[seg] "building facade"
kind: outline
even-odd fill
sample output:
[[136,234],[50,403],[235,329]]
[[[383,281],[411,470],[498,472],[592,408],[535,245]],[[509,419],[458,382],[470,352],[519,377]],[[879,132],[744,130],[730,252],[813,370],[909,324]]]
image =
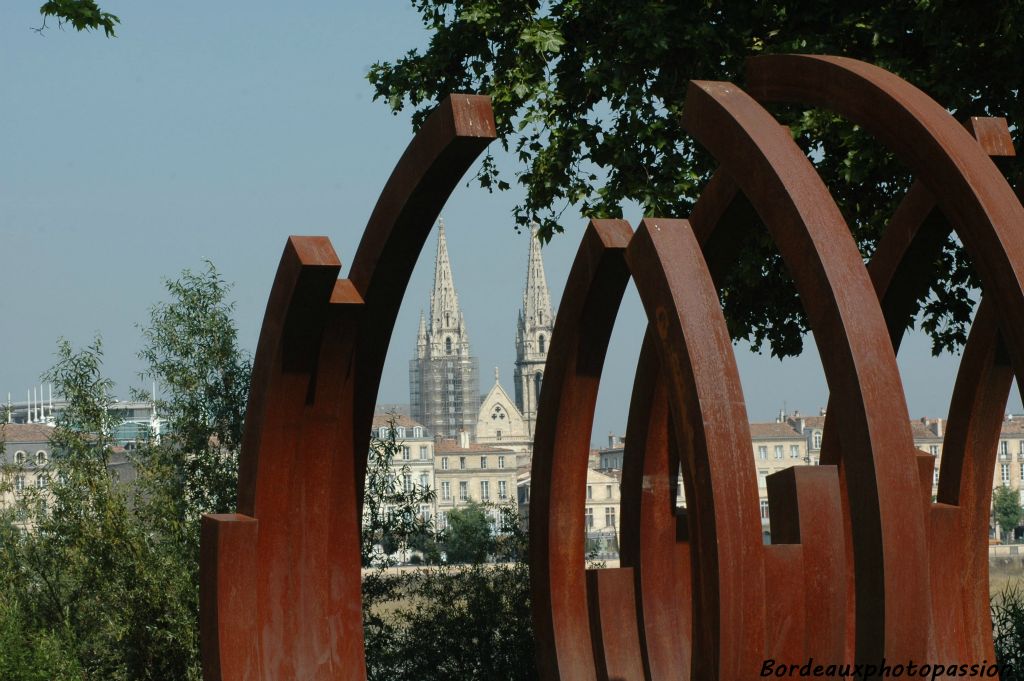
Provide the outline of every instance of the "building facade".
[[[447,516],[452,510],[475,502],[503,506],[514,503],[516,496],[516,453],[512,449],[472,443],[465,434],[459,439],[444,439],[436,441],[434,450],[437,509],[437,528],[443,530],[447,528]],[[498,518],[497,508],[491,508],[491,514],[496,522]]]
[[443,221],[439,221],[434,283],[430,298],[430,314],[429,323],[421,312],[415,355],[410,362],[410,410],[412,418],[422,424],[435,436],[458,437],[461,432],[466,432],[473,436],[480,406],[478,359],[472,354],[465,322],[459,304],[452,273]]

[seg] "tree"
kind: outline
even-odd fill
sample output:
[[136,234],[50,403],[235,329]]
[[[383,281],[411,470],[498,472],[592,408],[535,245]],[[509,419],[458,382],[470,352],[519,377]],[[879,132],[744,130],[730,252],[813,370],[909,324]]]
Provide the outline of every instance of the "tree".
[[41,33],[47,28],[46,21],[47,17],[53,17],[57,19],[59,26],[69,24],[78,31],[95,30],[102,29],[107,37],[115,37],[115,26],[121,22],[117,16],[102,10],[94,0],[49,0],[40,7],[40,12],[43,18],[43,24],[36,30]]
[[206,261],[204,271],[184,270],[177,279],[164,282],[171,299],[155,304],[150,310],[149,324],[141,329],[145,344],[139,355],[148,367],[140,377],[159,386],[163,397],[157,401],[158,411],[167,422],[167,432],[160,435],[159,447],[149,448],[150,465],[165,468],[157,476],[162,485],[171,484],[163,491],[178,505],[178,519],[191,525],[198,551],[198,522],[203,513],[234,512],[237,496],[238,455],[240,451],[252,369],[252,358],[238,347],[233,303],[228,300],[231,286],[224,281],[211,262]]
[[[1024,47],[1024,3],[1005,3],[982,12],[971,2],[820,3],[807,1],[688,3],[557,0],[541,3],[530,0],[413,0],[432,37],[428,47],[371,67],[368,76],[376,93],[396,112],[411,106],[417,127],[441,98],[452,92],[478,92],[492,96],[500,142],[521,164],[516,177],[526,196],[513,212],[518,227],[537,217],[545,240],[564,229],[558,219],[569,206],[577,206],[586,217],[619,217],[624,201],[638,202],[646,215],[686,216],[712,168],[708,158],[682,129],[680,119],[689,78],[743,82],[743,61],[751,55],[785,52],[840,54],[877,63],[919,86],[960,117],[975,115],[1007,116],[1019,144],[1024,113],[1024,72],[1018,62]],[[885,222],[910,182],[905,170],[862,129],[825,112],[781,108],[775,111],[809,153],[833,192],[864,255],[871,255]],[[779,356],[800,354],[807,321],[779,255],[760,229],[751,229],[737,247],[737,263],[718,284],[731,333]],[[951,239],[933,267],[932,290],[914,311],[922,328],[931,335],[935,354],[963,344],[978,281],[958,242]],[[489,154],[478,173],[481,186],[508,190],[507,174]],[[1024,166],[1010,169],[1013,183],[1024,181]]]
[[445,534],[444,544],[448,563],[480,563],[485,562],[494,545],[491,519],[482,505],[474,503],[454,509],[448,513],[448,528]]
[[993,489],[993,516],[1004,535],[1012,538],[1014,529],[1020,525],[1024,511],[1021,506],[1017,491],[1001,485]]
[[[57,362],[45,377],[66,401],[50,439],[52,453],[46,490],[30,488],[17,499],[13,511],[0,526],[0,570],[5,576],[0,624],[6,635],[23,635],[24,660],[39,662],[50,678],[84,680],[198,679],[196,620],[189,601],[195,599],[193,582],[181,567],[176,548],[139,513],[145,501],[111,477],[107,469],[117,418],[111,410],[112,384],[102,373],[102,343],[98,337],[87,347],[76,350],[64,339],[58,343]],[[13,655],[0,660],[0,664],[19,664]]]
[[436,493],[429,488],[411,482],[407,487],[404,480],[411,480],[410,466],[404,465],[396,468],[394,461],[402,446],[396,436],[397,414],[390,414],[382,437],[372,436],[366,475],[361,534],[361,557],[363,566],[377,565],[383,567],[390,566],[393,562],[390,556],[399,551],[404,551],[414,544],[426,546],[432,535],[433,524],[430,518],[421,513],[421,506],[433,502]]

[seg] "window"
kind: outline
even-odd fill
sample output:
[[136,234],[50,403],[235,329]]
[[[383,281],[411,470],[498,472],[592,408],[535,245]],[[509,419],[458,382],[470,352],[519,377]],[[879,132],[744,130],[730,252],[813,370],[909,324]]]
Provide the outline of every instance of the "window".
[[412,475],[407,473],[403,475],[403,490],[407,493],[412,491],[413,484],[412,483]]
[[504,469],[505,467],[505,457],[503,456],[499,456],[498,459],[498,468],[500,469]]
[[588,485],[587,488],[586,498],[589,500],[593,499],[593,493],[592,486]]
[[466,467],[466,457],[459,457],[459,466],[460,470],[464,470]]
[[799,445],[790,445],[790,453],[791,459],[800,459]]
[[542,353],[546,352],[546,340],[543,334],[539,336],[539,340],[538,344],[539,348],[539,352]]
[[439,511],[437,515],[438,525],[439,529],[447,529],[448,523],[448,519],[447,512],[443,511]]
[[448,470],[449,468],[449,462],[448,457],[442,457],[441,460],[441,466],[442,470]]
[[[413,434],[414,438],[423,438],[423,428],[420,426],[415,426],[413,429]],[[421,448],[421,450],[423,449],[425,448]]]
[[419,448],[419,460],[428,460],[428,447],[425,445],[421,445]]
[[932,456],[938,456],[939,452],[939,446],[934,444],[929,446],[929,450]]
[[1001,480],[1004,485],[1008,484],[1010,479],[1009,472],[1009,468],[1008,464],[1001,464],[1000,469],[1001,467]]
[[610,485],[606,485],[606,499],[611,499],[612,497],[612,486]]
[[487,469],[488,467],[487,457],[485,456],[481,456],[480,459],[480,468],[483,469]]
[[616,522],[616,512],[615,507],[611,506],[605,508],[605,527],[614,527]]
[[450,481],[444,481],[441,485],[442,499],[447,501],[451,499],[450,488]]
[[419,477],[419,481],[421,488],[426,489],[429,484],[429,479],[427,473],[421,473]]
[[497,430],[496,433],[496,439],[500,441],[501,439],[502,441],[502,432],[501,430]]
[[767,446],[758,446],[758,455],[759,459],[764,460],[768,458],[767,450]]
[[783,445],[776,445],[774,448],[774,459],[780,460],[784,458]]
[[766,500],[760,500],[760,511],[762,520],[769,520],[769,502]]
[[1020,466],[1020,477],[1023,482],[1024,480],[1024,462],[1023,462],[1019,464]]
[[759,484],[766,485],[766,478],[769,473],[768,469],[758,469]]
[[462,502],[468,500],[468,483],[465,481],[460,481],[459,486],[459,498]]
[[452,342],[450,337],[447,337],[445,341],[446,354],[451,354],[452,352]]
[[400,439],[405,437],[405,428],[402,426],[400,426],[395,429],[395,436]]
[[16,492],[20,492],[24,491],[25,485],[25,475],[16,475],[14,478],[14,488]]
[[594,524],[594,519],[593,508],[585,508],[585,525],[587,529],[593,528]]
[[1019,453],[1023,455],[1024,455],[1024,440],[1020,440],[1018,444],[1019,444]]
[[480,481],[480,485],[481,501],[488,501],[490,498],[489,485],[489,481]]
[[402,446],[402,460],[406,461],[410,460],[411,452],[409,446]]
[[36,488],[42,490],[48,487],[48,475],[38,475],[36,478]]
[[933,485],[937,485],[939,481],[939,470],[937,466],[933,469]]
[[1005,440],[1001,440],[999,447],[999,459],[1005,460],[1009,458],[1008,446],[1008,442]]
[[46,465],[47,461],[47,453],[41,450],[36,453],[36,464],[41,466]]
[[23,451],[19,451],[15,453],[15,458],[14,460],[16,465],[24,465],[26,458],[26,453]]
[[821,431],[814,431],[813,438],[813,449],[820,450],[822,441],[822,435]]
[[498,498],[502,500],[507,499],[507,482],[503,480],[498,482]]

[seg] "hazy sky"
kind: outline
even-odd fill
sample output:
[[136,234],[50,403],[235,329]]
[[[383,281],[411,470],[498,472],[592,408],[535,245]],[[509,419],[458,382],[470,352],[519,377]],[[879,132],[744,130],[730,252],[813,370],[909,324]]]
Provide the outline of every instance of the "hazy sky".
[[[30,29],[39,25],[38,0],[9,0],[0,5],[0,195],[0,396],[19,400],[52,362],[58,336],[82,345],[100,332],[106,347],[106,367],[122,395],[137,382],[139,331],[149,306],[164,296],[161,280],[211,259],[234,288],[241,343],[250,350],[255,346],[267,295],[285,239],[291,234],[328,234],[346,269],[376,197],[411,134],[407,116],[392,116],[384,104],[374,101],[365,73],[374,60],[393,59],[428,39],[408,1],[386,0],[370,3],[326,2],[100,2],[122,20],[117,39],[50,28],[42,37]],[[482,392],[490,387],[495,366],[511,393],[514,326],[524,284],[528,241],[514,231],[510,213],[516,193],[492,194],[463,182],[444,211],[454,276],[475,354],[480,358]],[[826,403],[828,393],[811,343],[804,357],[783,362],[736,348],[751,420],[771,420],[783,405],[811,414]],[[615,330],[595,421],[595,442],[624,429],[628,400],[644,319],[637,296],[631,288]],[[930,357],[927,340],[917,335],[905,343],[900,358],[911,416],[945,416],[958,359]],[[436,240],[432,237],[415,273],[398,321],[379,401],[408,402],[408,360],[412,356],[419,310],[427,306]],[[548,278],[556,305],[585,222],[568,216],[565,233],[543,250]],[[1010,408],[1020,412],[1020,399],[1014,394]]]

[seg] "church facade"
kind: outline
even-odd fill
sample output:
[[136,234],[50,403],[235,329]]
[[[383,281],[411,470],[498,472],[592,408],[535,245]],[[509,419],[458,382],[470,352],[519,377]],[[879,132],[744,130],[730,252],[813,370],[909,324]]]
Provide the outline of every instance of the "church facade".
[[529,463],[546,356],[554,321],[536,226],[532,225],[522,306],[517,315],[515,341],[516,360],[512,394],[501,385],[496,368],[493,384],[484,396],[479,393],[478,360],[471,352],[468,335],[454,284],[443,222],[439,222],[434,284],[431,294],[429,320],[421,313],[416,352],[410,363],[410,409],[412,417],[425,425],[436,438],[458,438],[465,432],[474,443],[515,451],[519,464]]

